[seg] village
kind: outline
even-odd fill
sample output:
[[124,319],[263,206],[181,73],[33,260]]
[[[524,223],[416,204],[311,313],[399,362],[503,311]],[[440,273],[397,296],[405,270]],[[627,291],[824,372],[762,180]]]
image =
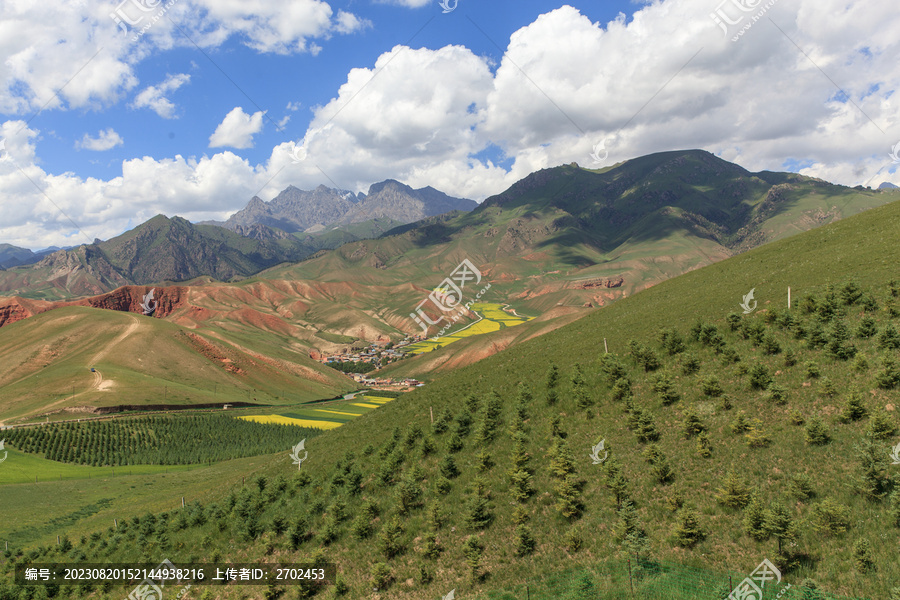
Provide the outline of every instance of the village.
[[413,388],[425,385],[417,380],[408,378],[400,379],[374,377],[372,373],[379,370],[391,363],[405,358],[407,354],[404,349],[408,346],[424,339],[422,336],[408,335],[398,342],[374,342],[362,349],[346,348],[339,353],[328,355],[321,355],[320,362],[341,371],[359,384],[376,389],[395,391],[408,391]]

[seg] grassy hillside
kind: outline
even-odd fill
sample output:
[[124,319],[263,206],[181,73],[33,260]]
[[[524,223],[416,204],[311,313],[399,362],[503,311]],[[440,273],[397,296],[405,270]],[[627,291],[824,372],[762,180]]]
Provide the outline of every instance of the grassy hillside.
[[[119,468],[66,465],[22,454],[28,466],[36,470],[24,473],[30,480],[0,484],[0,499],[9,510],[2,526],[2,538],[9,541],[10,548],[55,543],[57,535],[67,535],[74,539],[112,526],[116,518],[121,523],[136,511],[165,512],[181,506],[182,496],[188,502],[200,500],[208,502],[221,497],[244,480],[251,481],[254,473],[271,461],[271,456],[259,456],[206,465],[166,466],[143,465]],[[19,457],[12,450],[3,468]],[[34,482],[35,473],[39,481]]]
[[[900,579],[896,550],[900,529],[900,477],[888,454],[899,441],[900,286],[891,283],[899,257],[900,205],[893,204],[781,241],[660,284],[559,329],[457,371],[309,442],[309,457],[297,473],[285,453],[273,456],[257,473],[264,477],[184,511],[132,519],[126,531],[105,530],[65,551],[70,560],[156,560],[164,554],[177,564],[191,559],[334,561],[350,598],[439,598],[454,588],[458,597],[504,597],[495,591],[565,571],[574,587],[579,575],[610,561],[640,556],[723,572],[749,574],[765,557],[777,563],[794,586],[809,576],[833,593],[886,600]],[[264,597],[268,589],[199,590],[202,598]],[[611,597],[626,597],[621,580],[596,577],[590,583]],[[754,313],[742,316],[739,304],[752,287],[759,304]],[[648,568],[636,585],[638,594],[665,576]],[[719,590],[685,591],[675,598],[721,598]],[[610,457],[596,465],[588,455],[602,439]],[[549,365],[558,366],[555,400],[547,386]],[[45,546],[29,556],[59,559],[58,550]],[[117,597],[118,592],[82,591],[80,597]],[[786,311],[786,287],[791,286],[795,305]],[[302,597],[292,588],[279,597]]]
[[241,402],[260,404],[286,404],[328,397],[356,388],[352,381],[290,349],[288,337],[256,328],[196,332],[171,322],[130,313],[82,307],[69,307],[50,311],[0,328],[0,360],[7,366],[0,375],[3,397],[0,407],[0,422],[10,423],[51,412],[61,419],[61,409],[150,404],[176,405]]
[[332,249],[344,244],[365,239],[375,238],[396,227],[402,226],[403,222],[388,218],[377,218],[365,222],[336,226],[331,226],[319,232],[313,234],[302,232],[296,232],[292,234],[309,247],[317,250]]

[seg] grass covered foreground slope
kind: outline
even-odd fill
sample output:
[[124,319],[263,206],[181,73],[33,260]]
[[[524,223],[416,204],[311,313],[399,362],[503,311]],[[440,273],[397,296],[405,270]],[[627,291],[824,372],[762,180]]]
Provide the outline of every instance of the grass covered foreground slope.
[[[543,577],[566,572],[573,582],[600,563],[637,555],[716,571],[749,574],[765,557],[778,564],[800,599],[800,583],[810,577],[832,593],[887,600],[900,581],[896,550],[900,532],[899,466],[891,464],[890,452],[898,443],[900,288],[890,282],[899,258],[900,204],[894,203],[764,247],[662,283],[557,330],[459,370],[307,443],[309,456],[297,473],[284,450],[257,471],[263,477],[202,504],[155,514],[129,514],[126,528],[101,530],[57,547],[12,550],[3,564],[7,572],[20,560],[145,561],[333,561],[343,583],[328,592],[351,598],[440,598],[455,588],[457,598],[504,597],[498,590],[531,581],[533,595]],[[729,589],[688,590],[672,596],[652,595],[648,589],[675,589],[669,574],[648,568],[634,584],[639,598],[720,599]],[[200,598],[304,597],[302,589],[242,589],[196,588]],[[589,582],[602,598],[628,598],[627,590],[598,576]],[[69,598],[115,598],[123,590],[68,590]],[[743,316],[739,304],[752,287],[759,307]],[[603,439],[600,465],[588,456]],[[795,307],[786,311],[786,287],[792,287]],[[556,597],[578,598],[574,585]]]

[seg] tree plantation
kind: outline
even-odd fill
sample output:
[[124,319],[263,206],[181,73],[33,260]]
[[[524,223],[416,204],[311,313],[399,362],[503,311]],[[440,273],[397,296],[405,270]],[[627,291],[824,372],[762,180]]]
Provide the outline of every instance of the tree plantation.
[[319,434],[320,430],[287,425],[263,424],[222,415],[181,415],[127,418],[92,422],[53,424],[9,430],[6,434],[9,445],[28,453],[43,454],[48,460],[93,466],[158,465],[179,465],[198,464],[273,453],[289,449],[303,439],[310,439]]

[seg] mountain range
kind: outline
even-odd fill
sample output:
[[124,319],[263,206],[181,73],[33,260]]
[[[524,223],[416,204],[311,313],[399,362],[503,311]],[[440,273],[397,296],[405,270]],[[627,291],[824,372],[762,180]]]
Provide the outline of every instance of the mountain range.
[[[90,270],[106,277],[103,292],[124,284],[113,303],[101,294],[81,304],[132,310],[153,284],[164,310],[155,315],[189,329],[240,330],[246,335],[279,333],[296,352],[311,355],[338,351],[352,343],[399,339],[420,329],[409,314],[466,258],[475,265],[491,288],[483,300],[510,304],[535,320],[484,335],[476,335],[388,367],[387,374],[424,376],[470,363],[547,332],[603,306],[671,278],[770,242],[900,199],[900,191],[850,188],[790,173],[752,172],[699,150],[652,154],[601,170],[584,169],[573,164],[538,171],[467,213],[447,213],[397,227],[373,239],[354,241],[303,260],[271,267],[237,283],[221,283],[230,276],[241,277],[278,260],[257,250],[255,262],[247,258],[251,249],[289,246],[297,237],[261,224],[238,225],[245,234],[276,239],[264,242],[223,229],[160,216],[119,238],[59,255],[75,264],[57,264],[57,290],[72,289]],[[12,275],[29,298],[0,298],[0,323],[11,323],[68,303],[41,302],[41,276],[47,278],[51,265],[0,272],[0,285],[9,290]],[[164,282],[191,277],[200,277],[175,287]],[[130,281],[113,267],[127,265]],[[222,252],[208,240],[220,240]]]
[[[145,285],[207,276],[224,282],[250,276],[282,263],[304,262],[265,277],[392,284],[438,280],[465,256],[512,285],[507,298],[523,301],[542,311],[558,304],[602,304],[673,276],[794,233],[806,230],[896,199],[896,189],[850,188],[795,174],[771,172],[752,173],[702,150],[656,153],[599,170],[584,169],[574,164],[540,170],[480,204],[454,198],[430,188],[415,190],[392,179],[372,186],[367,195],[320,187],[308,193],[290,186],[269,203],[256,198],[219,227],[159,216],[114,239],[51,254],[33,265],[0,271],[0,294],[55,299],[106,293],[121,285]],[[303,260],[322,250],[341,248],[314,260]]]
[[375,220],[386,220],[402,224],[411,223],[432,216],[453,211],[470,211],[478,206],[475,201],[451,197],[431,187],[415,189],[394,180],[387,180],[370,186],[368,194],[350,192],[321,186],[311,191],[306,191],[290,186],[268,203],[255,196],[244,208],[233,215],[225,222],[205,222],[211,224],[216,224],[235,231],[242,227],[263,225],[290,233],[300,232],[317,233],[332,228],[357,224]]
[[25,248],[22,248],[4,243],[0,245],[0,270],[18,266],[32,264],[40,260],[44,257],[61,249],[55,246],[36,251]]
[[393,229],[376,239],[354,242],[301,263],[281,266],[259,275],[267,279],[362,282],[383,285],[412,281],[426,288],[438,284],[464,257],[479,266],[505,300],[540,313],[558,305],[602,305],[688,271],[746,251],[757,246],[823,225],[900,198],[898,191],[847,187],[792,173],[764,172],[754,173],[702,150],[655,153],[600,170],[584,169],[575,164],[544,169],[527,176],[502,193],[485,200],[478,208],[465,214],[437,216]]
[[268,204],[256,196],[240,211],[225,222],[210,221],[193,224],[182,218],[160,215],[117,237],[66,250],[50,249],[39,254],[9,245],[0,246],[0,267],[10,267],[0,274],[0,293],[50,299],[101,294],[121,286],[188,280],[202,276],[228,281],[248,276],[283,262],[299,261],[321,250],[334,248],[349,242],[377,236],[393,227],[443,212],[470,210],[478,205],[473,201],[453,198],[430,187],[416,190],[391,179],[371,186],[367,195],[321,187],[309,192],[290,186]]
[[101,294],[122,286],[139,282],[186,281],[202,275],[225,281],[247,276],[285,261],[303,259],[317,250],[288,235],[279,236],[273,231],[255,232],[257,237],[246,237],[219,227],[192,224],[183,218],[158,215],[134,229],[114,238],[51,253],[32,265],[13,268],[0,272],[0,291],[37,298],[59,298]]

